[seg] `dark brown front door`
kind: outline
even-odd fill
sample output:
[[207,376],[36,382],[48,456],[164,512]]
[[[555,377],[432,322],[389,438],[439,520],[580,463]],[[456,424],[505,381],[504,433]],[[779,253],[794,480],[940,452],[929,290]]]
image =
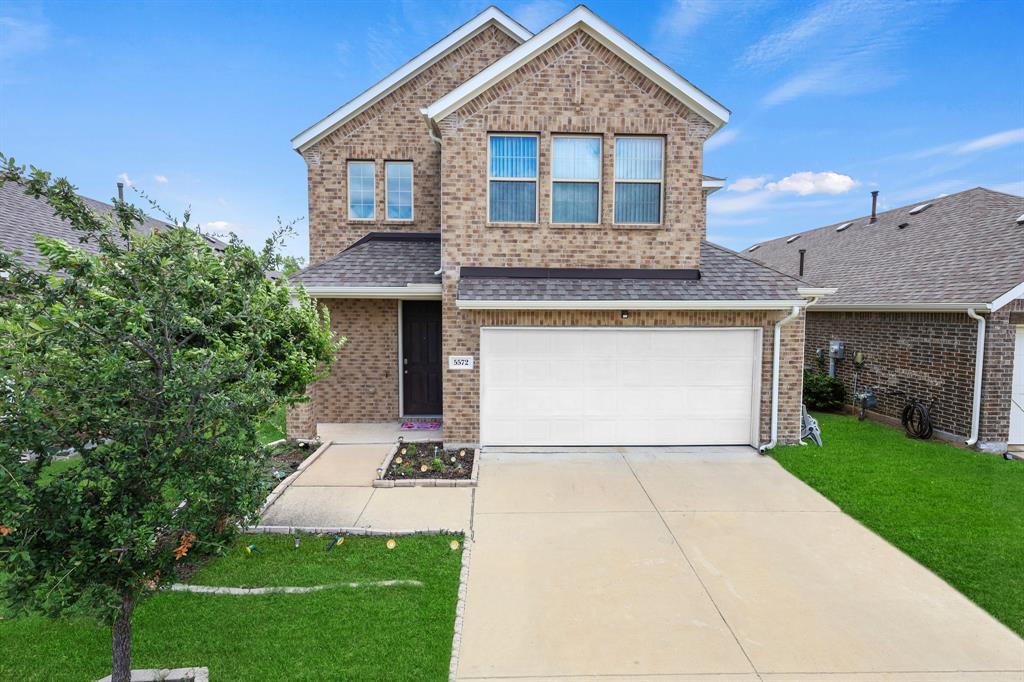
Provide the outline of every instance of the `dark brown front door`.
[[441,334],[441,303],[437,301],[402,301],[402,347],[404,415],[440,415],[442,411]]

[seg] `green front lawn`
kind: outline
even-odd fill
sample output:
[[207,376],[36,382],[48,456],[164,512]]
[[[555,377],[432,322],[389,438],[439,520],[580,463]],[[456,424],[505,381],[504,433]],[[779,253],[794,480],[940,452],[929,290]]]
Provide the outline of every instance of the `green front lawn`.
[[844,511],[943,578],[1005,624],[1024,636],[1024,513],[1024,462],[968,451],[935,441],[919,441],[907,438],[901,430],[847,416],[815,414],[822,427],[824,447],[820,449],[813,445],[781,447],[772,452],[781,465],[836,503]]
[[[398,537],[396,549],[386,550],[386,537],[352,537],[330,552],[325,551],[329,538],[306,535],[297,551],[290,535],[245,535],[228,554],[205,565],[190,581],[195,584],[238,587],[318,585],[352,581],[419,580],[424,586],[336,588],[313,593],[239,596],[162,592],[149,598],[136,610],[133,668],[207,666],[213,680],[447,680],[462,552],[450,549],[451,536]],[[88,681],[110,674],[110,630],[85,619],[50,620],[31,617],[0,621],[0,641],[5,642],[0,660],[0,679]],[[254,542],[261,553],[247,555],[242,548]]]
[[285,406],[281,405],[276,407],[268,420],[258,426],[257,430],[257,434],[261,443],[266,444],[285,438],[286,438],[286,419]]

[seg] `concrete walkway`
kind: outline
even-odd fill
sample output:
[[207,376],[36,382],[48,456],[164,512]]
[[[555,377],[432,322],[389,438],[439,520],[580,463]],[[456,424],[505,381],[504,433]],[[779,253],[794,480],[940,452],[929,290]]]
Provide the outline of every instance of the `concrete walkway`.
[[1012,681],[1024,680],[1024,641],[930,572],[873,534],[776,464],[746,448],[675,450],[615,450],[589,454],[484,452],[473,518],[474,540],[458,669],[458,680],[640,682],[799,682],[876,682]]
[[262,525],[280,526],[374,528],[384,530],[438,530],[469,531],[473,488],[374,488],[370,485],[377,475],[377,469],[395,444],[391,442],[333,444],[300,474],[263,516]]

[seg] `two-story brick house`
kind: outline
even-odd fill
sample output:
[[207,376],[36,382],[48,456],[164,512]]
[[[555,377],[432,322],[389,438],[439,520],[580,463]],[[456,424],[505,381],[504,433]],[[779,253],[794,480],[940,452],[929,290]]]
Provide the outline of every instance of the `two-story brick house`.
[[442,416],[445,442],[504,445],[759,444],[795,440],[799,432],[804,307],[826,292],[705,241],[706,198],[722,181],[702,175],[702,144],[728,121],[729,111],[581,5],[535,36],[493,6],[292,141],[308,164],[311,266],[295,278],[330,311],[332,327],[348,340],[329,376],[310,388],[311,401],[288,414],[290,434],[309,438],[322,423],[395,421],[410,416]]

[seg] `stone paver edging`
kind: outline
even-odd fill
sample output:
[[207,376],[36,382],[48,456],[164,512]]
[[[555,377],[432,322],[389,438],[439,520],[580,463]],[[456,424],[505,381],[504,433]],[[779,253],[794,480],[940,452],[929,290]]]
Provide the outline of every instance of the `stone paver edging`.
[[[208,667],[194,667],[192,668],[160,669],[132,669],[131,674],[131,682],[209,682]],[[112,676],[108,675],[96,682],[110,682]]]
[[480,453],[479,449],[474,449],[474,459],[471,474],[468,479],[417,479],[387,480],[383,478],[400,447],[406,443],[399,442],[388,454],[377,471],[378,477],[371,482],[373,488],[422,487],[476,487],[478,478]]
[[267,497],[260,511],[260,516],[264,516],[270,507],[284,492],[304,470],[310,466],[332,443],[330,442],[325,442],[299,464],[298,468],[276,486]]

